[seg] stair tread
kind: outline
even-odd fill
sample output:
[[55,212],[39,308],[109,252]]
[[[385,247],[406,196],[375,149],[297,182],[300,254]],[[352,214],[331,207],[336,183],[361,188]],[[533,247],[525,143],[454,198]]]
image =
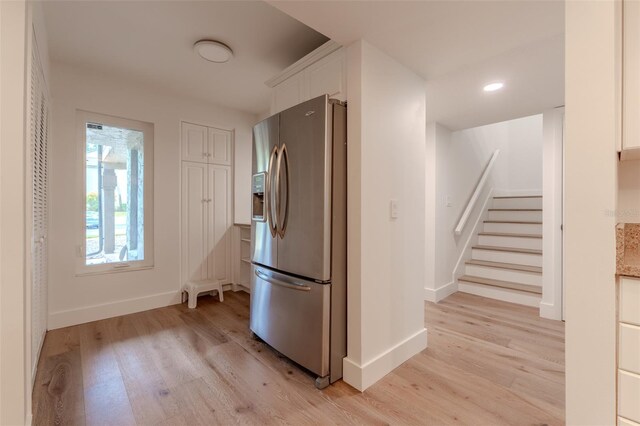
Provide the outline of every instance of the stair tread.
[[485,220],[484,223],[500,223],[519,224],[535,224],[542,225],[542,222],[538,221],[515,221],[495,220]]
[[537,294],[542,294],[542,287],[533,285],[516,283],[512,282],[479,277],[467,275],[460,276],[457,280],[496,287],[520,291]]
[[538,234],[534,234],[514,233],[510,233],[490,232],[479,232],[478,235],[487,236],[511,237],[526,238],[536,238],[541,239],[542,235]]
[[473,249],[488,250],[509,252],[522,253],[542,255],[542,250],[532,249],[516,248],[510,247],[494,246],[476,245],[471,248]]
[[490,208],[487,210],[492,211],[505,211],[524,212],[542,212],[542,209],[522,208]]
[[506,269],[528,272],[540,274],[542,273],[542,267],[533,266],[516,264],[499,262],[488,261],[475,259],[472,259],[465,262],[466,264],[479,266],[483,266],[495,268]]
[[528,198],[542,198],[542,195],[532,195],[528,196],[495,196],[492,198],[497,199],[509,199]]

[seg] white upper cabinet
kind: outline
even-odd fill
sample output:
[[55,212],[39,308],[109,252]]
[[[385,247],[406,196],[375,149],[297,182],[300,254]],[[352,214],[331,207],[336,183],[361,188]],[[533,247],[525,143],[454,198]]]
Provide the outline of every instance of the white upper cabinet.
[[182,122],[182,133],[181,137],[182,143],[182,160],[186,161],[205,162],[207,161],[207,127]]
[[231,166],[231,146],[232,134],[230,131],[214,128],[208,128],[208,153],[207,151],[208,162],[212,164],[227,165]]
[[272,114],[276,113],[298,104],[307,98],[304,93],[304,75],[300,73],[293,76],[274,87],[272,95]]
[[622,17],[623,21],[622,46],[622,159],[640,159],[640,3],[636,0],[624,0],[622,4]]
[[189,161],[230,166],[232,162],[232,149],[233,133],[232,131],[210,127],[183,122],[181,133],[181,155],[183,161]]
[[273,88],[271,107],[271,114],[274,114],[305,101],[327,93],[332,98],[346,101],[346,59],[345,50],[334,42],[329,41],[286,69],[281,73],[266,82],[268,86]]
[[305,71],[308,90],[308,100],[324,94],[328,94],[332,98],[338,99],[342,101],[346,101],[346,65],[344,49],[341,48],[328,56],[309,66]]

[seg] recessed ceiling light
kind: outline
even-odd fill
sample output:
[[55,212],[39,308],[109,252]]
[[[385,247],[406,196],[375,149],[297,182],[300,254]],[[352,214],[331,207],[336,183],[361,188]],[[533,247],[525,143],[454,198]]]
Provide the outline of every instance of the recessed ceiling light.
[[194,44],[195,51],[204,59],[211,62],[222,63],[229,61],[233,55],[232,51],[226,44],[213,40],[200,40]]
[[484,86],[483,90],[486,92],[491,92],[499,90],[503,88],[504,87],[504,83],[498,82],[494,82],[496,83],[491,83]]

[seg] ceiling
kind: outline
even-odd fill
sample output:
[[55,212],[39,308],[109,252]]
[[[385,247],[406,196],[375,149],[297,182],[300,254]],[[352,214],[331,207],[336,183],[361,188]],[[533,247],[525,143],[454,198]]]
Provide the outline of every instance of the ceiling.
[[[453,130],[466,128],[538,113],[564,103],[564,2],[560,0],[538,1],[341,1],[296,1],[268,0],[276,7],[341,44],[347,45],[358,39],[365,39],[420,75],[428,81],[428,121],[438,120]],[[494,79],[505,79],[505,89],[487,96],[482,90],[483,85]]]
[[[109,72],[119,76],[124,76],[185,96],[256,114],[269,110],[270,90],[263,82],[327,41],[326,37],[262,1],[44,1],[43,6],[51,60]],[[216,39],[229,45],[234,51],[234,58],[226,64],[208,63],[193,52],[193,43],[202,38]]]

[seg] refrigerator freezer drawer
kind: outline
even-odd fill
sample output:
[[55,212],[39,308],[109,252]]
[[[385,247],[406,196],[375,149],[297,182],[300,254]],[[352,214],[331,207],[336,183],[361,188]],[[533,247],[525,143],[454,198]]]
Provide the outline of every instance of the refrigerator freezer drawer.
[[329,374],[329,354],[330,296],[331,284],[321,284],[296,278],[253,265],[252,270],[252,282],[250,327],[253,332],[278,351],[292,360],[318,375],[323,377]]

